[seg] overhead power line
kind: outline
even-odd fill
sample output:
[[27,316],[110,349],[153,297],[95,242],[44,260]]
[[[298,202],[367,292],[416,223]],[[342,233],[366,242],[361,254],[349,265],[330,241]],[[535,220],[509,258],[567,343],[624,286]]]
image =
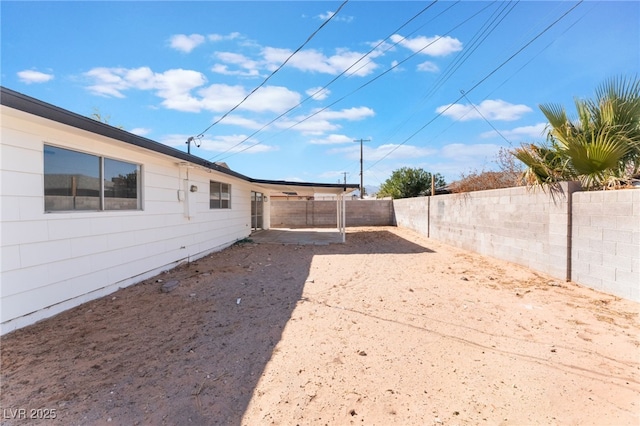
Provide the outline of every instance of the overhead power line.
[[512,147],[512,143],[493,125],[482,113],[476,106],[474,103],[469,100],[464,91],[465,90],[460,90],[460,91],[462,95],[472,107],[489,126],[500,136]]
[[[270,74],[237,104],[215,121],[197,136],[195,138],[202,138],[207,131],[220,122],[239,107],[252,95],[259,89],[265,85],[270,79],[288,63],[291,58],[309,43],[314,36],[338,14],[343,7],[347,4],[349,0],[345,0],[331,16],[330,16],[306,39],[304,43],[288,56],[287,59]],[[193,136],[186,142],[188,143],[193,140]]]
[[[430,8],[439,0],[435,0],[425,7],[395,30],[389,35],[376,44],[376,45],[347,68],[322,87],[295,105],[276,117],[248,136],[241,141],[221,153],[216,155],[210,159],[210,161],[241,145],[266,128],[295,109],[301,106],[306,102],[328,88],[332,84],[366,58],[383,44],[388,39],[394,34],[398,33],[402,29]],[[223,158],[224,159],[228,158],[233,155],[247,150],[258,144],[254,144],[229,155]],[[406,38],[404,37],[399,41],[390,46],[387,50],[392,48]],[[457,3],[457,2],[447,8],[447,10]],[[288,130],[294,126],[284,129]],[[302,123],[300,122],[295,125]],[[357,72],[358,70],[353,71]]]
[[[284,130],[289,130],[303,123],[313,117],[321,113],[374,82],[419,54],[473,18],[489,7],[491,5],[487,5],[479,11],[474,14],[442,35],[433,40],[401,61],[397,62],[389,68],[361,85],[347,94],[326,106],[305,117]],[[256,145],[252,145],[238,152],[242,152]],[[399,44],[401,40],[395,43],[395,44]]]
[[[518,2],[514,2],[508,11],[509,4],[505,5],[500,8],[496,9],[471,39],[468,46],[454,58],[453,62],[449,64],[442,74],[423,97],[421,102],[423,102],[433,94],[437,89],[441,87],[444,82],[449,79],[477,48],[497,27],[512,10]],[[406,118],[393,129],[386,138],[388,140],[398,133],[400,129],[408,123],[415,121],[415,117],[418,112],[417,105],[411,114],[408,114]],[[457,66],[452,71],[452,68],[457,62]],[[471,48],[471,53],[466,51]]]
[[513,10],[520,1],[515,1],[506,4],[495,12],[492,20],[485,23],[485,27],[476,33],[464,50],[448,65],[436,82],[423,98],[426,99],[433,95],[438,89],[442,87],[482,44],[495,30],[500,24]]
[[[492,70],[479,81],[466,91],[466,94],[470,93],[483,83],[504,66],[533,43],[535,41],[579,6],[584,0],[579,0],[577,3],[546,27],[534,37],[499,65]],[[447,111],[465,97],[465,93],[464,93],[451,103],[425,124],[409,136],[402,142],[396,146],[370,166],[371,167],[375,165],[390,155],[413,138]]]

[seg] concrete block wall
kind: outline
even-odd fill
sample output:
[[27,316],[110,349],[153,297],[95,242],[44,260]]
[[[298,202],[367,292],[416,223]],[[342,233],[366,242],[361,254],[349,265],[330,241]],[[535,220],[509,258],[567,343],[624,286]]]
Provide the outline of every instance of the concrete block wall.
[[640,190],[578,192],[578,183],[563,183],[561,193],[552,193],[529,190],[525,187],[399,200],[393,200],[396,225],[412,229],[426,236],[466,249],[519,264],[563,280],[568,280],[634,301],[640,301]]
[[425,236],[429,236],[429,231],[428,227],[429,221],[429,208],[430,206],[429,197],[415,197],[417,198],[412,198],[393,200],[395,225],[401,227],[409,228]]
[[[326,200],[276,200],[270,202],[271,227],[277,228],[316,227],[337,227],[337,206],[336,201]],[[346,200],[346,226],[384,226],[393,225],[393,202],[389,200]]]
[[563,183],[561,192],[552,193],[530,190],[524,187],[436,196],[431,201],[433,209],[430,219],[430,237],[467,249],[513,262],[545,273],[562,280],[570,279],[569,270],[570,254],[568,236],[569,217],[571,193],[578,189],[576,184]]
[[640,301],[640,190],[621,190],[619,191],[599,191],[575,193],[573,197],[572,212],[572,235],[571,280],[590,287],[631,300]]

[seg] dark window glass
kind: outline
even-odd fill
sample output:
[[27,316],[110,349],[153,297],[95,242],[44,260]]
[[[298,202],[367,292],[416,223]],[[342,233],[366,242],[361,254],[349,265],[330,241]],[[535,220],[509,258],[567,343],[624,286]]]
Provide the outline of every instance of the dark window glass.
[[218,182],[210,181],[210,209],[227,209],[231,208],[231,185],[223,183]]
[[230,185],[226,184],[221,184],[221,208],[230,208],[231,195],[230,192]]
[[100,157],[60,148],[44,145],[44,177],[45,211],[82,210],[100,210]]
[[139,166],[131,163],[105,158],[104,161],[104,206],[105,210],[134,210],[138,208],[138,184]]
[[110,159],[66,149],[44,145],[44,181],[45,211],[102,210],[134,210],[140,208],[139,186],[140,166],[136,164]]

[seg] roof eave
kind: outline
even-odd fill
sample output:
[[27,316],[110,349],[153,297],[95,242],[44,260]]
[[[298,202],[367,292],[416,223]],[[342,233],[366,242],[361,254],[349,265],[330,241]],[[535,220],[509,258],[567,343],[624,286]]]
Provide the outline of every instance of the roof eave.
[[358,185],[346,184],[335,184],[300,182],[291,182],[274,180],[254,179],[212,162],[160,143],[78,114],[20,93],[4,87],[0,85],[0,104],[17,110],[79,129],[123,142],[184,161],[237,178],[260,185],[291,187],[318,188],[333,189],[335,193],[340,189],[345,190],[358,188]]

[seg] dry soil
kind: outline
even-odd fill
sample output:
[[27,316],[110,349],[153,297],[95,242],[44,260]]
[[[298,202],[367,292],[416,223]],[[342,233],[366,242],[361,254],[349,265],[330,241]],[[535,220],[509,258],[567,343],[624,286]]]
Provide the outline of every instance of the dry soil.
[[[585,424],[640,425],[640,343],[639,304],[551,278],[516,265],[488,258],[424,238],[406,229],[390,228],[349,228],[346,244],[310,246],[241,243],[1,338],[1,399],[3,424],[206,425],[460,425]],[[178,280],[172,292],[162,292],[161,287]],[[53,420],[22,419],[29,416],[56,416]]]

